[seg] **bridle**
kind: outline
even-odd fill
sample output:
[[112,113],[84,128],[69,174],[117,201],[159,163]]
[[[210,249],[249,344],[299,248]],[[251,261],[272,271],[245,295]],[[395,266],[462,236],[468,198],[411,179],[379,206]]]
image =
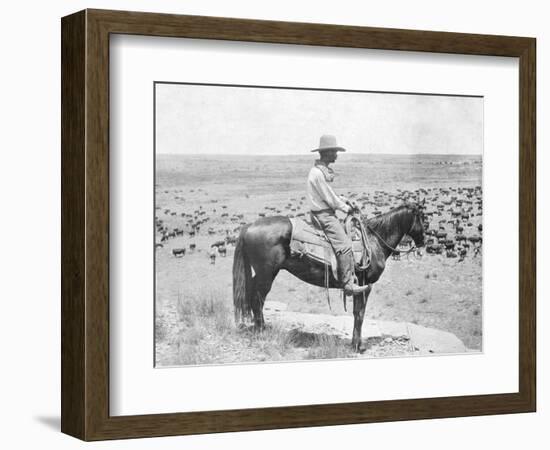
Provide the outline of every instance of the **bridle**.
[[[413,244],[411,248],[405,251],[397,249],[389,245],[372,227],[367,224],[366,223],[366,227],[389,249],[393,252],[395,252],[401,255],[402,254],[406,255],[418,249],[413,238]],[[409,229],[405,234],[410,236],[410,233],[416,223],[418,216],[415,212],[413,220]]]

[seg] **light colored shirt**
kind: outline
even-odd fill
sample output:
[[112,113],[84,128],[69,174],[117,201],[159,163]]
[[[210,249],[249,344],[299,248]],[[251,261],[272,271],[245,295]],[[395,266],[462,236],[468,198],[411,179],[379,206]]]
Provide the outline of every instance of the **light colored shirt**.
[[313,166],[310,171],[307,182],[307,195],[308,205],[311,211],[317,211],[329,209],[336,210],[340,210],[345,212],[349,211],[349,207],[341,197],[337,195],[327,182],[323,173],[320,168]]

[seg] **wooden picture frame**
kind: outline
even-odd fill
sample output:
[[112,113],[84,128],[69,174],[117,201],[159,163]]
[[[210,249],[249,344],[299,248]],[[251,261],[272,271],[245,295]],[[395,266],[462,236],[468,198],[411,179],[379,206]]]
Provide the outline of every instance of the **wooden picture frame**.
[[[344,26],[99,10],[86,10],[62,18],[62,390],[61,432],[86,440],[95,440],[286,428],[526,412],[536,410],[536,210],[535,39],[528,38]],[[519,58],[519,229],[519,392],[502,394],[364,402],[130,416],[109,416],[109,35],[118,33],[139,35],[375,49],[513,57]]]

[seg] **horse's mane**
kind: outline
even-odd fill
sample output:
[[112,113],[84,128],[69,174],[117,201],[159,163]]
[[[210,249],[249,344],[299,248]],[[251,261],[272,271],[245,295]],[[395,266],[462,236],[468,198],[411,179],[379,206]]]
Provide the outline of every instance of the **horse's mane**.
[[399,214],[405,210],[412,209],[415,205],[411,203],[404,203],[388,211],[377,216],[368,218],[364,223],[376,231],[383,230],[387,230],[391,225],[392,219],[398,214]]

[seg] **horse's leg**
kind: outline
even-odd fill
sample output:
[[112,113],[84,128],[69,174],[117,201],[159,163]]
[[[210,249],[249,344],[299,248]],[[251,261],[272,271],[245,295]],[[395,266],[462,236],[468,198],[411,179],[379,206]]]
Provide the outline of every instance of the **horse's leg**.
[[246,230],[245,240],[247,255],[251,265],[255,272],[254,289],[251,293],[251,308],[254,314],[254,323],[257,330],[262,329],[265,325],[263,314],[263,307],[266,296],[270,290],[274,278],[290,251],[288,247],[292,229],[289,219],[285,218],[265,218],[257,221]]
[[367,304],[368,298],[372,289],[372,285],[369,285],[369,288],[363,294],[355,295],[353,299],[354,328],[353,330],[352,345],[353,350],[361,354],[364,350],[361,346],[361,339],[362,327]]
[[259,331],[265,329],[265,322],[263,312],[263,308],[266,297],[270,290],[274,279],[274,275],[266,273],[255,275],[253,281],[254,294],[252,302],[252,308],[254,316],[254,323],[255,329]]
[[262,331],[265,325],[263,314],[263,301],[260,295],[258,288],[258,281],[259,277],[257,273],[252,279],[252,294],[251,305],[253,314],[254,322],[254,327],[256,331]]

